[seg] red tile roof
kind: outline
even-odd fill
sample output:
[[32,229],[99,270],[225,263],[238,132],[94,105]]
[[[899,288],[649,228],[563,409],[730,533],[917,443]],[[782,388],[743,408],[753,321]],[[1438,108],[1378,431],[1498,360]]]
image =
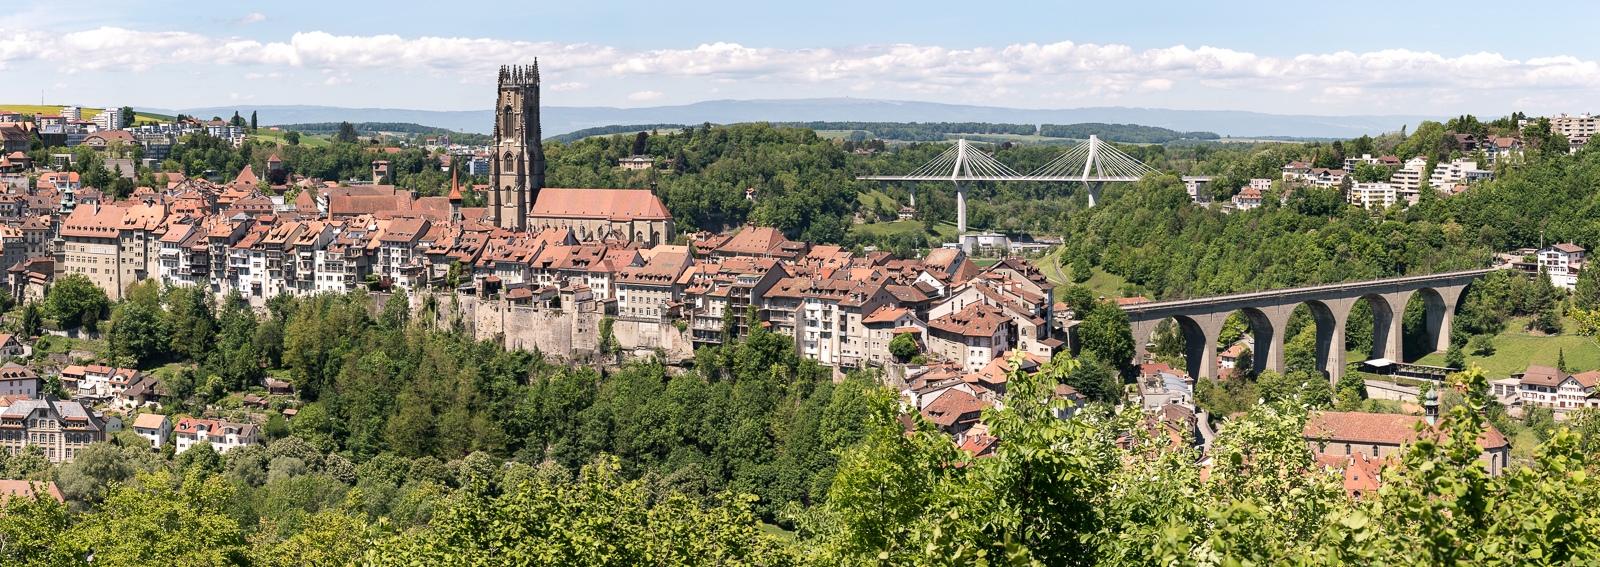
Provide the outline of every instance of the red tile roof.
[[[1303,428],[1303,436],[1308,439],[1326,439],[1331,442],[1379,443],[1397,445],[1414,441],[1417,435],[1415,424],[1426,419],[1422,416],[1395,414],[1377,414],[1357,412],[1338,412],[1324,411],[1314,413]],[[1509,446],[1509,441],[1494,426],[1486,424],[1486,430],[1479,440],[1480,448],[1491,449]]]
[[536,202],[530,207],[529,216],[563,218],[601,218],[617,220],[647,220],[670,219],[671,215],[659,198],[647,190],[564,189],[556,188],[540,189]]

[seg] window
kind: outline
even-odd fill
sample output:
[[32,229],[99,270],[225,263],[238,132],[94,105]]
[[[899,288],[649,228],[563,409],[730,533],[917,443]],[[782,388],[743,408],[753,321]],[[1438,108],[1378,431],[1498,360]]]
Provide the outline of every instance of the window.
[[1351,456],[1352,454],[1352,447],[1350,444],[1346,444],[1345,447],[1345,455],[1347,456]]

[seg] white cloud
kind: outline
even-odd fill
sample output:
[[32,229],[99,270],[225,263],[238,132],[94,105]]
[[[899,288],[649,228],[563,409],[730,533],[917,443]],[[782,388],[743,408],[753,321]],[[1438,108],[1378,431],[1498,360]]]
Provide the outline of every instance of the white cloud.
[[63,90],[69,88],[69,85],[65,83],[57,83],[52,86],[52,90]]
[[[1440,100],[1440,90],[1470,92],[1469,99],[1513,100],[1530,92],[1557,89],[1600,95],[1600,63],[1563,55],[1517,60],[1486,52],[1454,56],[1398,49],[1273,57],[1209,46],[1137,50],[1128,46],[1073,43],[1021,44],[960,50],[910,44],[784,49],[716,42],[685,49],[639,50],[598,45],[471,38],[332,35],[322,31],[300,32],[279,43],[181,32],[153,32],[104,27],[69,33],[0,29],[0,67],[9,69],[22,62],[37,61],[58,65],[58,72],[117,71],[140,72],[158,67],[250,66],[285,72],[296,68],[333,72],[322,84],[346,85],[354,72],[397,70],[422,77],[488,84],[501,64],[539,62],[547,77],[565,80],[548,87],[553,91],[582,90],[591,86],[584,78],[631,82],[637,88],[657,85],[660,80],[695,80],[713,84],[740,82],[790,87],[914,93],[951,98],[1028,96],[1059,102],[1087,99],[1147,96],[1190,84],[1214,90],[1276,93],[1317,103],[1342,104],[1351,100],[1338,89],[1360,89],[1361,96]],[[630,94],[630,100],[653,100],[661,95],[655,89]],[[285,75],[268,71],[244,75],[250,79]],[[252,14],[236,21],[261,21],[265,16]]]
[[230,100],[249,100],[255,98],[255,95],[251,94],[247,95],[241,95],[237,93],[230,93]]
[[268,19],[266,16],[260,13],[251,13],[234,20],[230,22],[230,25],[241,25],[260,22]]

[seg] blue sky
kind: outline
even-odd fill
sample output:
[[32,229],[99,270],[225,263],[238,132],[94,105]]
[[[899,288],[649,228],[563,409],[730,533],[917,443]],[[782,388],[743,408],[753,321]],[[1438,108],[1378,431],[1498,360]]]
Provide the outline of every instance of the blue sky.
[[1600,3],[1372,2],[1312,3],[1072,2],[685,2],[675,3],[489,2],[127,2],[62,9],[58,3],[13,4],[0,21],[0,103],[73,103],[175,108],[293,104],[473,111],[489,106],[495,66],[539,58],[545,71],[545,105],[651,107],[721,99],[854,97],[1037,108],[1128,106],[1328,115],[1590,112],[1600,91],[1600,41],[1581,23],[1576,34],[1559,32],[1570,23],[1600,20]]

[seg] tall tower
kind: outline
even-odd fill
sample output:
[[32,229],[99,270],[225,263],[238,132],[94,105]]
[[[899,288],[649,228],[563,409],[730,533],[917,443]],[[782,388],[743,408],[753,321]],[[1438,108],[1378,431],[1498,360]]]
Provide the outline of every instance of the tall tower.
[[536,60],[533,66],[504,66],[499,70],[494,138],[495,155],[491,168],[492,187],[489,193],[491,213],[496,226],[519,231],[526,230],[528,213],[543,186],[545,167],[539,118],[540,77]]

